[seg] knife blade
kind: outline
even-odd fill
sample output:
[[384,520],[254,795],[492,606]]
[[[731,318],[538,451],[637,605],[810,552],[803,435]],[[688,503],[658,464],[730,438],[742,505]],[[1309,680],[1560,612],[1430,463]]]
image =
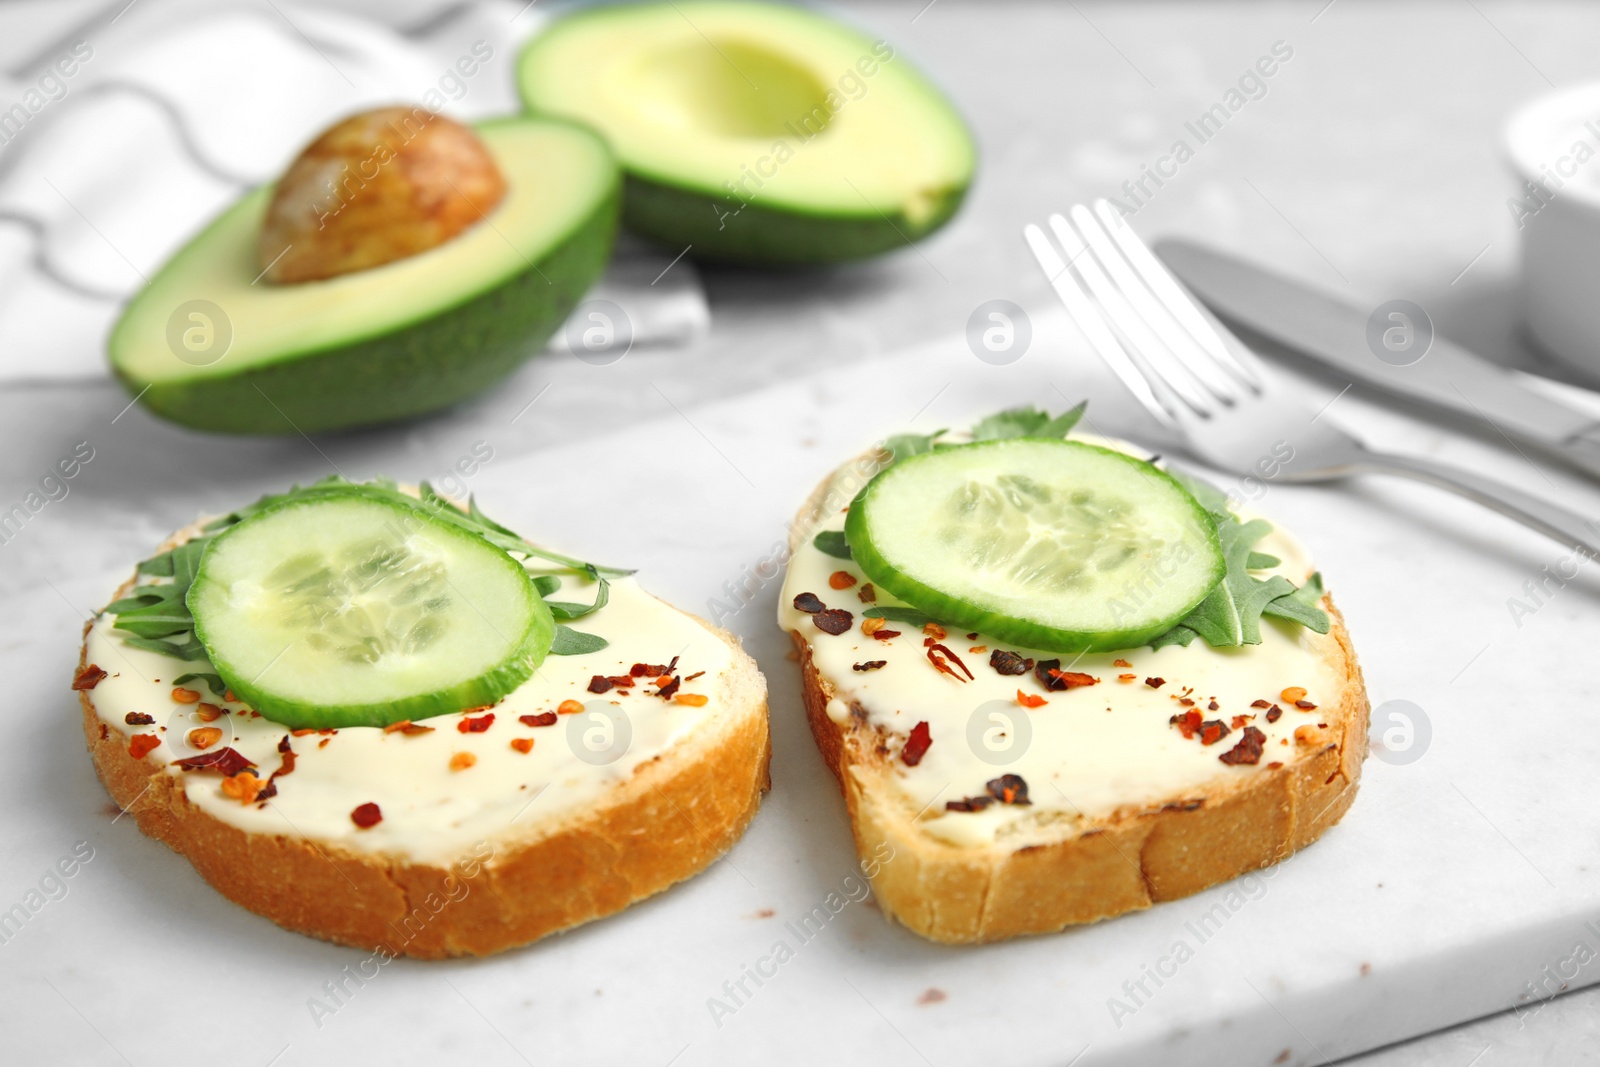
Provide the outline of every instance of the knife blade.
[[1368,322],[1374,312],[1249,262],[1190,241],[1166,238],[1155,243],[1154,251],[1180,281],[1222,319],[1241,325],[1324,367],[1333,369],[1377,390],[1462,417],[1489,435],[1528,445],[1593,476],[1600,477],[1600,419],[1531,389],[1515,374],[1436,334],[1422,359],[1402,367],[1380,359],[1368,344]]

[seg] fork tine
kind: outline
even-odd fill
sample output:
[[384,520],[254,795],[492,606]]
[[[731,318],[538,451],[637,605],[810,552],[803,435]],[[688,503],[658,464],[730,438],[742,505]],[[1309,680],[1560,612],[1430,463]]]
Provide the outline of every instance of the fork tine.
[[1115,242],[1157,300],[1213,360],[1257,393],[1263,391],[1265,380],[1259,362],[1241,346],[1230,347],[1223,341],[1213,326],[1213,319],[1202,311],[1197,301],[1177,282],[1115,209],[1104,198],[1094,201],[1094,210]]
[[1024,228],[1024,235],[1037,261],[1073,320],[1107,364],[1144,408],[1164,426],[1178,430],[1175,420],[1155,394],[1147,377],[1132,360],[1095,309],[1088,296],[1073,277],[1067,262],[1057,251],[1039,226],[1029,223]]
[[1114,227],[1082,204],[1070,208],[1070,217],[1139,320],[1139,326],[1155,334],[1172,358],[1217,399],[1231,405],[1242,399],[1241,386],[1213,361],[1189,352],[1196,344],[1195,338],[1178,323],[1151,291],[1129,261],[1123,244],[1114,239],[1113,232],[1117,228],[1131,235],[1126,225]]
[[[1128,354],[1137,361],[1181,403],[1197,414],[1204,415],[1214,406],[1198,379],[1177,356],[1150,332],[1142,318],[1105,274],[1097,257],[1092,254],[1079,254],[1088,236],[1075,230],[1063,216],[1054,213],[1048,220],[1058,239],[1067,250],[1079,277],[1093,296],[1100,311],[1108,324],[1123,342]],[[1089,229],[1095,228],[1090,218]]]

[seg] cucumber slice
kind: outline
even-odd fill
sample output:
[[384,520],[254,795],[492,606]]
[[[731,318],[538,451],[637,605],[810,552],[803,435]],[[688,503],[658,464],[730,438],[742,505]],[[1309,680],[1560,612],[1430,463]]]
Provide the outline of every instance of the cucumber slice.
[[292,728],[379,726],[495,703],[531,676],[551,646],[555,621],[523,565],[499,548],[421,507],[371,494],[331,490],[273,504],[224,531],[206,548],[187,598],[196,634],[227,686],[264,716]]
[[878,474],[851,503],[845,533],[855,559],[872,583],[940,620],[1038,650],[1072,652],[1133,648],[1170,629],[1201,602],[1226,572],[1214,520],[1176,480],[1147,463],[1111,449],[1060,439],[1016,438],[944,447],[900,461]]

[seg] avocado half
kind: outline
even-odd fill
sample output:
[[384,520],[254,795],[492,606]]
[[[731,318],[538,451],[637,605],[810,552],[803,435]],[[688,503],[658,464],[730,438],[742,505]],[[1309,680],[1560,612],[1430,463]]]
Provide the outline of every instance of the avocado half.
[[519,59],[518,84],[529,112],[580,120],[606,135],[627,174],[623,220],[634,231],[676,247],[691,246],[691,257],[759,264],[816,264],[855,259],[901,247],[936,230],[956,212],[973,177],[976,153],[971,134],[948,100],[894,48],[805,8],[738,0],[602,5],[563,17],[530,42]]
[[179,251],[129,303],[109,338],[109,359],[116,374],[147,408],[169,420],[200,429],[242,433],[300,433],[380,423],[442,408],[483,391],[538,351],[604,269],[615,239],[621,194],[620,172],[607,145],[591,131],[560,121],[514,118],[475,126],[507,181],[507,194],[486,218],[437,247],[384,265],[319,281],[274,286],[260,278],[254,249],[272,186],[247,193]]

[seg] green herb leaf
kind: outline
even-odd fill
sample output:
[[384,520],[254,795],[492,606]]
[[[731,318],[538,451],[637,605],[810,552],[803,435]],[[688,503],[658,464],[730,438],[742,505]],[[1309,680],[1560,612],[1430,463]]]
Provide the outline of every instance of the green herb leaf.
[[561,624],[557,624],[553,641],[550,650],[551,654],[564,656],[585,654],[602,650],[608,646],[608,641],[596,635],[576,630]]
[[547,604],[556,619],[576,619],[592,613],[605,606],[609,597],[609,583],[602,578],[598,583],[595,600],[590,606],[579,603],[545,600]]
[[1275,616],[1299,623],[1318,633],[1327,633],[1331,625],[1329,617],[1319,606],[1324,590],[1321,573],[1316,571],[1296,591],[1275,598],[1263,608],[1263,614]]
[[536,589],[541,597],[547,597],[560,589],[562,583],[560,577],[553,575],[541,575],[533,577]]
[[884,445],[892,454],[891,463],[896,462],[930,451],[935,447],[937,439],[947,431],[943,429],[927,435],[906,434],[892,435],[885,440]]
[[915,609],[907,607],[891,606],[867,608],[863,613],[866,617],[879,618],[912,625],[919,627],[935,621],[933,617]]
[[1259,579],[1249,572],[1275,567],[1281,562],[1277,557],[1254,550],[1255,544],[1273,530],[1270,523],[1258,518],[1242,524],[1229,508],[1227,496],[1212,485],[1179,471],[1169,471],[1215,519],[1226,565],[1225,576],[1209,595],[1179,623],[1150,642],[1150,647],[1158,649],[1173,644],[1187,646],[1198,636],[1214,647],[1260,644],[1260,616],[1269,614],[1305,625],[1320,633],[1326,633],[1329,625],[1326,615],[1316,605],[1322,594],[1320,575],[1314,575],[1299,590],[1282,574]]
[[831,530],[819,532],[813,540],[814,547],[825,554],[837,558],[849,560],[853,558],[852,553],[846,541],[844,532]]
[[1086,402],[1082,402],[1054,419],[1045,411],[1029,406],[1008,409],[986,417],[973,427],[972,433],[974,441],[997,440],[1024,437],[1064,437],[1081,418],[1086,408]]
[[204,681],[210,689],[212,694],[219,699],[224,698],[228,688],[219,675],[212,673],[190,672],[173,679],[173,686],[182,686],[191,681],[198,680]]

